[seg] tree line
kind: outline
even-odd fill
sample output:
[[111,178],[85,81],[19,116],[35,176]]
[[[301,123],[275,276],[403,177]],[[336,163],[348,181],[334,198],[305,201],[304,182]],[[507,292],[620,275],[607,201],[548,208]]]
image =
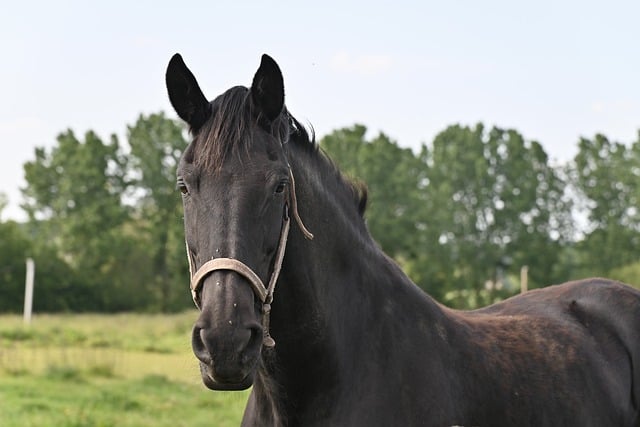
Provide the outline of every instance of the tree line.
[[[318,142],[349,178],[365,182],[369,189],[369,206],[365,215],[369,229],[384,251],[395,259],[419,286],[451,307],[472,308],[506,297],[518,291],[520,267],[528,266],[530,289],[592,275],[607,276],[633,283],[640,271],[637,254],[640,247],[639,177],[640,173],[640,140],[627,144],[611,141],[603,135],[579,139],[576,157],[565,164],[553,164],[539,142],[528,140],[515,130],[479,125],[471,126],[451,125],[417,151],[404,148],[383,133],[370,137],[365,126],[357,125],[335,130]],[[19,312],[23,305],[25,258],[29,255],[37,261],[34,311],[177,311],[192,306],[188,286],[188,268],[184,251],[181,199],[175,188],[175,168],[189,138],[181,124],[161,114],[140,115],[127,129],[124,143],[114,135],[105,141],[91,131],[79,138],[71,129],[60,134],[51,149],[38,148],[24,167],[26,186],[22,189],[27,222],[4,221],[0,223],[0,312]]]

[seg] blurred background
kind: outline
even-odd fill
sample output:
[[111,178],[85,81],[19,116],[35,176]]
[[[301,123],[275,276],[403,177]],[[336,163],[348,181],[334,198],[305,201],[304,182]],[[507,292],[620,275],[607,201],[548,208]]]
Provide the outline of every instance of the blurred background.
[[[284,73],[288,110],[315,130],[318,142],[348,176],[368,183],[370,199],[366,220],[373,236],[421,288],[448,306],[472,309],[519,293],[525,279],[529,289],[589,276],[609,276],[637,286],[640,273],[640,84],[640,31],[636,21],[640,8],[637,2],[542,1],[527,5],[504,1],[397,2],[337,2],[331,0],[311,5],[294,2],[216,2],[112,1],[107,3],[27,1],[4,5],[0,21],[0,138],[4,152],[0,157],[0,425],[238,425],[247,393],[214,393],[203,390],[190,348],[190,327],[197,316],[190,298],[182,228],[181,199],[175,188],[175,166],[190,138],[168,103],[163,77],[170,56],[179,51],[210,99],[233,85],[249,85],[263,52],[273,56]],[[34,317],[27,325],[23,319],[27,257],[35,263]]]

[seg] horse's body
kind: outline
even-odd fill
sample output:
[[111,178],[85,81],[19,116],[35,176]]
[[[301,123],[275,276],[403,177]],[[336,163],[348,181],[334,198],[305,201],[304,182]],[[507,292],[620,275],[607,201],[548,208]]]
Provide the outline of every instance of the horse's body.
[[[640,292],[625,285],[603,279],[573,282],[530,292],[480,310],[460,312],[443,307],[417,288],[371,239],[362,217],[364,198],[362,191],[344,179],[284,108],[282,78],[271,58],[264,59],[250,89],[232,89],[209,104],[181,59],[174,56],[166,74],[171,100],[179,115],[189,123],[195,138],[181,161],[178,182],[185,196],[185,229],[191,267],[201,270],[208,259],[226,257],[250,268],[266,283],[276,269],[277,287],[268,324],[260,320],[265,301],[254,296],[246,278],[234,265],[204,271],[194,285],[194,296],[202,311],[194,330],[193,344],[206,386],[219,390],[253,387],[242,424],[249,426],[640,426]],[[285,204],[285,221],[290,208],[315,236],[311,241],[303,235],[301,222],[291,227],[281,268],[276,268],[278,235],[284,223],[280,215]],[[274,348],[261,344],[268,331],[277,343]],[[244,141],[239,147],[226,146],[233,138]],[[296,179],[288,180],[289,167]]]

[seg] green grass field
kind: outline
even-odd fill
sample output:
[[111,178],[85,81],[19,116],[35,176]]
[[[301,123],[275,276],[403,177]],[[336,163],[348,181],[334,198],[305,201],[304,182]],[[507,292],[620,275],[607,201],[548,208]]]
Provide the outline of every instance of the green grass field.
[[0,316],[0,426],[94,427],[99,426],[235,426],[239,425],[248,392],[211,392],[201,384],[196,361],[190,350],[190,328],[197,315],[194,311],[175,315],[37,315],[30,327],[24,327],[20,316]]

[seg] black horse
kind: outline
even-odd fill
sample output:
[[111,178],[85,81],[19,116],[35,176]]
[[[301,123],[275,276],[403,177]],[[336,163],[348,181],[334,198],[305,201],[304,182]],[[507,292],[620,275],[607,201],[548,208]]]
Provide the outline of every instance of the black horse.
[[265,54],[250,87],[233,87],[209,103],[179,54],[170,60],[166,76],[170,100],[178,115],[187,122],[194,139],[182,155],[176,184],[183,195],[185,230],[193,297],[201,312],[193,330],[193,350],[199,361],[204,384],[211,389],[226,390],[253,388],[244,415],[243,426],[596,426],[640,426],[640,291],[603,278],[578,281],[534,291],[477,311],[463,312],[447,309],[422,292],[373,241],[363,219],[367,192],[345,179],[284,106],[284,87],[280,68]]

